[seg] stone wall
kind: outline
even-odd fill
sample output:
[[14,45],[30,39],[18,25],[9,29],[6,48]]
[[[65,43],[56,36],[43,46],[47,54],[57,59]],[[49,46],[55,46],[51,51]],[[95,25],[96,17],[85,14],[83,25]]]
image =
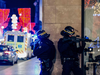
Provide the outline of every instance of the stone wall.
[[[62,30],[67,26],[72,26],[79,31],[75,33],[81,36],[81,0],[43,0],[43,22],[42,29],[43,29],[48,33],[50,34],[50,38],[54,43],[56,47],[56,50],[57,48],[57,43],[59,39],[59,38],[63,37],[60,35],[61,30]],[[54,69],[52,75],[61,75],[62,69],[61,63],[60,62],[60,58],[58,50],[57,50],[56,61],[55,66],[54,64]]]

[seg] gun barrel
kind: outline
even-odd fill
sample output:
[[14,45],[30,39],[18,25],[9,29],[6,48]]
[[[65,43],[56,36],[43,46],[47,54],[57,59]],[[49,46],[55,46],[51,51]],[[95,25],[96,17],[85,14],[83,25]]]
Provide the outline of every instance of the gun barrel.
[[100,42],[100,41],[90,41],[93,42]]

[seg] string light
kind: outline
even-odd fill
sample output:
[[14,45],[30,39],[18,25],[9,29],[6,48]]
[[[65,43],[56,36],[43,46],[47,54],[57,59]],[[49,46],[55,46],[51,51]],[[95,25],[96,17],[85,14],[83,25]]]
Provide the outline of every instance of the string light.
[[13,14],[11,18],[12,20],[12,29],[17,29],[17,25],[18,21],[17,22],[18,18],[16,15],[17,14]]

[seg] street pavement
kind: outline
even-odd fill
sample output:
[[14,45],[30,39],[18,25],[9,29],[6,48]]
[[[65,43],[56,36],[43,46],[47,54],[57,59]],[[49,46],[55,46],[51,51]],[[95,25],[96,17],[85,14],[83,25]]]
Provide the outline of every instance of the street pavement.
[[[39,75],[40,71],[41,70],[39,64],[40,66],[40,64],[39,60],[35,57],[33,58],[28,60],[17,64],[13,66],[11,66],[7,68],[0,71],[0,75]],[[1,66],[0,65],[0,67],[1,67]]]
[[[0,75],[39,75],[41,69],[40,68],[40,61],[35,57],[33,58],[25,61],[23,60],[19,60],[17,64],[14,64],[13,66],[7,65],[9,64],[5,64],[1,65],[0,63]],[[94,75],[93,72],[93,65],[89,65],[89,70],[86,71],[86,75]],[[96,75],[100,75],[100,65],[98,65],[96,69]],[[70,74],[73,75],[73,74],[74,73]]]

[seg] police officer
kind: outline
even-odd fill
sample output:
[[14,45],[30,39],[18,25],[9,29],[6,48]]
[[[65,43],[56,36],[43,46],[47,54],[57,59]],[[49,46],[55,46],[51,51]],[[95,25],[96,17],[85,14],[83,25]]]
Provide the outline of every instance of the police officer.
[[55,53],[56,55],[56,50],[54,45],[52,41],[48,39],[50,35],[51,34],[48,34],[44,31],[46,30],[39,30],[37,33],[38,38],[37,42],[34,43],[36,43],[34,47],[34,51],[33,52],[36,57],[37,55],[37,59],[38,57],[41,62],[41,70],[40,75],[51,75],[52,70],[53,68],[53,64],[55,61],[55,55],[56,57]]
[[78,64],[79,60],[78,57],[78,53],[82,53],[83,48],[84,50],[85,44],[84,45],[82,48],[81,46],[79,47],[76,46],[76,42],[74,38],[72,39],[68,39],[72,37],[73,37],[74,33],[75,35],[74,28],[70,26],[66,26],[68,27],[65,27],[65,29],[61,31],[61,35],[64,37],[62,38],[58,41],[58,50],[60,53],[61,58],[61,62],[63,66],[63,68],[62,75],[70,75],[71,70],[74,74],[75,75],[82,75],[82,71],[79,67],[79,62]]

